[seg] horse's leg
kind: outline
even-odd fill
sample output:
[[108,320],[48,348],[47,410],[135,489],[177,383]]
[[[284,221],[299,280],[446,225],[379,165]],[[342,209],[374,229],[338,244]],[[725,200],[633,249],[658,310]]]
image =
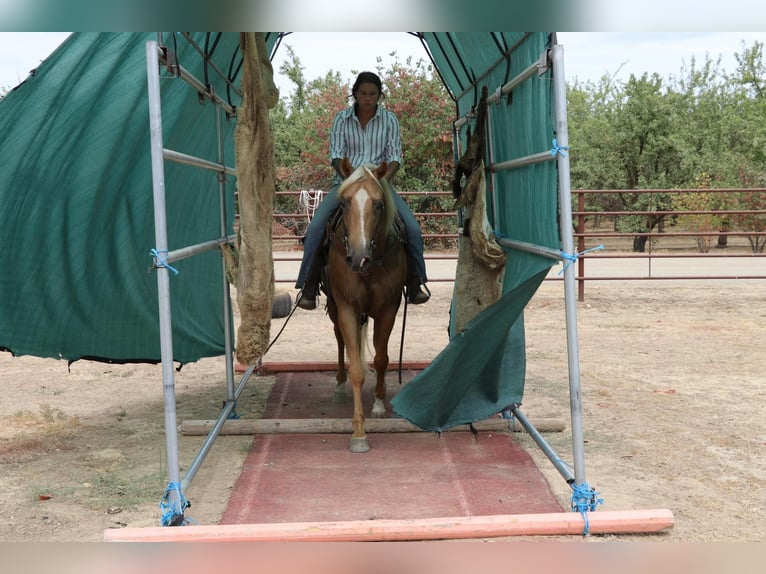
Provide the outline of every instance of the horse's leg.
[[337,357],[336,386],[333,397],[334,402],[338,403],[346,401],[345,383],[347,379],[347,375],[345,365],[345,359],[344,352],[345,350],[342,333],[339,327],[337,306],[333,298],[329,296],[327,304],[328,313],[333,323],[334,333],[337,345]]
[[346,402],[347,398],[345,386],[347,375],[345,364],[345,350],[342,332],[341,331],[336,321],[334,325],[334,331],[337,343],[337,362],[336,385],[333,398],[334,402]]
[[348,378],[352,388],[353,396],[353,415],[352,419],[353,433],[350,444],[351,452],[359,453],[369,451],[369,444],[365,432],[363,408],[361,394],[365,374],[360,345],[364,343],[360,335],[361,327],[355,313],[349,307],[339,307],[339,326],[342,333],[349,360]]
[[392,331],[396,316],[396,308],[391,312],[386,312],[383,316],[379,316],[375,321],[374,325],[373,342],[375,351],[374,364],[376,375],[376,385],[374,391],[374,401],[371,416],[378,418],[383,417],[386,412],[385,402],[386,394],[386,388],[385,377],[387,368],[389,363],[388,348],[388,342]]

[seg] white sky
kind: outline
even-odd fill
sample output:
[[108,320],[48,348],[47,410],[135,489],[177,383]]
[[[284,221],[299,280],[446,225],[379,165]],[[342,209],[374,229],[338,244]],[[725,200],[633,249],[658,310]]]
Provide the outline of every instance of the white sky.
[[[657,72],[664,78],[679,73],[684,62],[688,64],[693,56],[701,63],[708,54],[713,60],[722,55],[721,66],[730,73],[736,69],[735,52],[742,52],[742,41],[749,48],[755,40],[766,44],[766,32],[692,32],[688,33],[634,32],[559,32],[558,39],[565,49],[565,72],[568,80],[597,81],[605,72],[626,80],[630,73]],[[403,32],[381,33],[323,33],[297,32],[286,37],[274,60],[277,84],[284,96],[293,85],[278,73],[279,67],[287,54],[285,44],[293,47],[304,68],[304,76],[308,81],[323,76],[330,69],[339,71],[344,79],[351,81],[354,77],[353,71],[375,70],[378,56],[382,57],[384,68],[393,60],[388,55],[395,50],[401,62],[413,55],[413,61],[427,56],[419,40]],[[0,87],[11,88],[19,83],[67,37],[67,33],[0,32]]]

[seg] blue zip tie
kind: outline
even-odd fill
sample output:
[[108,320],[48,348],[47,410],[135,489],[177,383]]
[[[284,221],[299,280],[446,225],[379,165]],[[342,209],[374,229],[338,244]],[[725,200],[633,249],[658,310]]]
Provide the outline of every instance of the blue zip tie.
[[[167,250],[158,251],[158,250],[154,248],[150,250],[150,254],[155,258],[154,266],[157,268],[165,268],[172,272],[174,275],[178,275],[179,271],[172,266],[167,262],[168,254]],[[160,255],[164,253],[164,256]]]
[[598,250],[603,250],[605,245],[600,245],[595,247],[585,250],[581,252],[576,252],[572,254],[566,253],[562,251],[560,254],[562,258],[567,261],[563,268],[559,271],[558,275],[560,275],[581,256],[587,253]]
[[552,141],[552,148],[550,151],[551,156],[556,156],[557,153],[562,155],[563,157],[567,157],[567,150],[570,148],[567,146],[559,146],[555,137]]
[[[162,526],[172,526],[178,516],[183,517],[185,510],[192,505],[184,496],[179,483],[171,482],[166,488],[159,504],[161,511],[161,522]],[[172,490],[178,492],[178,508],[169,503],[169,495]],[[190,522],[185,518],[179,525],[185,525]]]
[[603,499],[597,497],[599,493],[593,489],[585,482],[578,485],[576,484],[572,486],[573,490],[571,501],[571,507],[572,511],[579,511],[585,523],[584,527],[583,536],[589,535],[589,522],[587,514],[588,511],[595,511],[597,506],[604,503]]

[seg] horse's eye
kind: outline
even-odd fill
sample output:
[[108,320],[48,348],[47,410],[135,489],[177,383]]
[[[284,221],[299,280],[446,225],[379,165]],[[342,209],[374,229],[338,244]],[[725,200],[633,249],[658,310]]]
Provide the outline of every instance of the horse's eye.
[[384,206],[383,202],[379,201],[376,201],[374,204],[374,208],[376,212],[380,213],[383,212]]
[[343,211],[347,211],[349,207],[349,200],[344,198],[345,199],[341,199],[340,204],[340,206]]

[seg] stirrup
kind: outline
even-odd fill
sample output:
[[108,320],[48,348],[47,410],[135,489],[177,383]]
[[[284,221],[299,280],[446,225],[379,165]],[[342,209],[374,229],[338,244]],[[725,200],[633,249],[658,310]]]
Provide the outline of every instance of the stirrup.
[[413,289],[408,287],[408,301],[410,304],[417,305],[425,303],[430,299],[430,291],[425,287],[426,291],[422,290],[420,285],[416,285]]
[[312,310],[316,309],[317,305],[316,300],[316,295],[312,295],[304,290],[299,293],[296,305],[299,307],[306,310]]

